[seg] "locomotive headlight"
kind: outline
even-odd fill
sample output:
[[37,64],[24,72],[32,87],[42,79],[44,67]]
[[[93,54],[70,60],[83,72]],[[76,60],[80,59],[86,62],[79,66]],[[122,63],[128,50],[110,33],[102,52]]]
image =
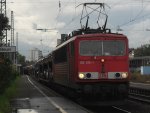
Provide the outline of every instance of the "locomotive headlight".
[[78,73],[80,74],[78,75],[80,79],[82,79],[86,76],[82,73]]
[[122,74],[122,78],[127,78],[128,74],[124,72]]
[[103,64],[105,60],[103,59],[101,59],[101,61]]

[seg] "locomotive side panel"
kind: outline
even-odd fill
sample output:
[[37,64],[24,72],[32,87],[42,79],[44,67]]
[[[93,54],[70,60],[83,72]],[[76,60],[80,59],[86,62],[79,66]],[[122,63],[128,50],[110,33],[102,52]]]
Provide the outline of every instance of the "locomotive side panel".
[[76,53],[75,52],[76,46],[74,41],[70,42],[63,47],[53,52],[54,62],[53,66],[54,68],[54,82],[63,86],[69,87],[75,89],[73,88],[77,89],[78,88],[76,83],[75,80],[75,76],[77,72],[77,68],[75,66],[77,62],[75,59],[76,55],[75,57]]
[[54,76],[54,82],[59,84],[67,86],[68,84],[68,63],[66,62],[63,63],[55,64],[54,69],[55,69]]
[[76,48],[74,41],[73,41],[69,43],[69,47],[68,60],[69,68],[68,66],[69,71],[68,69],[69,73],[68,77],[69,79],[69,86],[72,87],[74,86],[72,85],[76,82],[74,82],[75,78],[74,80],[76,70],[75,72],[76,69],[75,66],[76,61],[75,60],[75,46]]
[[68,64],[67,59],[68,58],[67,55],[67,45],[63,46],[62,48],[60,48],[57,50],[53,52],[53,61],[54,61],[53,63],[54,67],[53,65],[54,74],[53,72],[54,76],[54,82],[57,83],[64,85],[68,84],[67,83],[68,68]]

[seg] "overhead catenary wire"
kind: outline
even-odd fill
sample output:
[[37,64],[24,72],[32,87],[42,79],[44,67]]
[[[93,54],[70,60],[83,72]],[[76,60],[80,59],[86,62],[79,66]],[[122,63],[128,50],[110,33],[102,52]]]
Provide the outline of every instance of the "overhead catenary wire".
[[146,7],[150,5],[147,4],[144,8],[143,4],[143,0],[142,1],[142,8],[138,14],[137,12],[137,15],[133,17],[133,18],[126,22],[118,26],[121,27],[126,26],[130,24],[131,26],[131,22],[132,23],[139,20],[144,19],[142,18],[150,16],[150,13],[148,13],[144,15],[140,16],[146,8]]
[[[55,27],[54,28],[58,29],[57,25],[59,21],[57,20],[60,18],[62,19],[60,20],[65,20],[67,18],[69,17],[65,17],[65,18],[62,16],[61,16],[64,10],[70,3],[74,3],[77,4],[83,2],[83,1],[80,2],[76,0],[74,2],[69,0],[61,2],[62,0],[61,1],[59,0],[61,3],[61,10],[58,14],[56,18],[57,21]],[[133,22],[140,19],[136,19],[141,17],[138,15],[140,15],[144,12],[144,8],[140,11],[142,12],[140,12],[132,19],[128,22],[126,22],[118,26],[124,26],[128,25]],[[71,20],[67,22],[64,28],[64,29],[68,28],[70,24],[74,22],[79,16],[80,15],[76,15],[74,16],[78,16],[71,19]],[[114,4],[115,3],[110,3],[114,5],[111,6],[111,10],[115,5],[118,5],[122,3],[122,1],[118,1],[120,2],[116,1],[118,2]],[[54,1],[56,0],[52,0],[48,1],[40,1],[40,3],[41,3],[56,2]],[[18,3],[22,3],[22,4],[26,3],[30,3],[30,2],[15,2]],[[39,2],[33,1],[34,2],[31,1],[31,3],[33,3],[39,4]],[[141,3],[141,0],[135,0],[133,1],[138,1],[139,2],[140,1]],[[66,3],[63,7],[62,3]],[[97,2],[99,2],[99,0],[94,1]],[[144,5],[145,0],[144,1],[142,0],[143,2]],[[76,7],[75,9],[75,14],[76,12]],[[130,3],[129,1],[128,5]],[[125,24],[127,25],[122,25]]]
[[62,13],[63,13],[64,8],[67,7],[68,4],[70,0],[69,0],[66,2],[66,6],[65,4],[62,8],[61,5],[62,7],[61,2],[60,0],[58,6],[59,4],[59,11],[56,17],[56,21],[55,28],[57,28],[58,20],[61,14]]
[[[76,17],[74,18],[65,25],[64,28],[66,28],[72,23],[74,23],[72,22],[78,18]],[[114,5],[114,6],[122,2],[118,2],[114,4],[113,4],[110,8],[109,6],[110,10],[113,6]],[[79,16],[79,15],[78,14],[78,16]]]

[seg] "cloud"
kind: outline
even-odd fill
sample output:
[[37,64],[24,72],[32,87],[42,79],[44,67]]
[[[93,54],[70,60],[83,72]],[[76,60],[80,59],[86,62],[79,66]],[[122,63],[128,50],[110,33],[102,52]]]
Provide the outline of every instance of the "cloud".
[[[14,12],[15,28],[15,32],[19,32],[19,49],[22,54],[28,57],[29,55],[29,50],[35,47],[41,49],[43,49],[43,51],[50,51],[54,48],[55,48],[57,42],[57,38],[60,38],[60,34],[63,33],[68,33],[72,31],[72,30],[79,29],[80,27],[80,17],[82,6],[75,8],[75,6],[84,2],[103,2],[107,4],[110,8],[106,7],[106,12],[109,16],[108,20],[108,24],[107,28],[112,28],[114,32],[115,30],[116,32],[117,26],[121,26],[119,27],[125,31],[121,32],[124,33],[129,39],[129,43],[130,47],[136,47],[140,45],[141,44],[147,43],[149,40],[148,36],[149,32],[143,30],[149,28],[149,22],[150,24],[149,17],[149,13],[150,9],[149,2],[144,2],[133,0],[98,0],[82,0],[78,1],[70,0],[61,0],[61,9],[60,11],[59,4],[59,0],[31,0],[13,0],[14,3],[8,3],[7,6],[7,15],[8,13],[10,19],[10,11],[13,10]],[[96,22],[95,21],[97,17],[93,16],[94,17],[90,17],[89,23],[93,23],[93,27],[97,26]],[[37,28],[46,29],[54,29],[47,32],[41,31],[37,31],[33,25],[37,25]]]
[[132,47],[139,47],[141,45],[145,44],[150,43],[149,34],[150,31],[147,31],[147,27],[148,29],[150,25],[150,20],[148,19],[145,20],[138,23],[136,23],[133,25],[128,27],[128,31],[127,35],[129,39],[129,45]]

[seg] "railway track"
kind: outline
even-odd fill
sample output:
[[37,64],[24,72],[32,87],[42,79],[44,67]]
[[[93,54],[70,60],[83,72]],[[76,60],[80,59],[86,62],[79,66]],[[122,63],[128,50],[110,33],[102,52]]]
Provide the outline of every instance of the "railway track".
[[129,99],[131,100],[140,102],[150,104],[150,89],[139,88],[131,87],[130,86],[129,93]]

